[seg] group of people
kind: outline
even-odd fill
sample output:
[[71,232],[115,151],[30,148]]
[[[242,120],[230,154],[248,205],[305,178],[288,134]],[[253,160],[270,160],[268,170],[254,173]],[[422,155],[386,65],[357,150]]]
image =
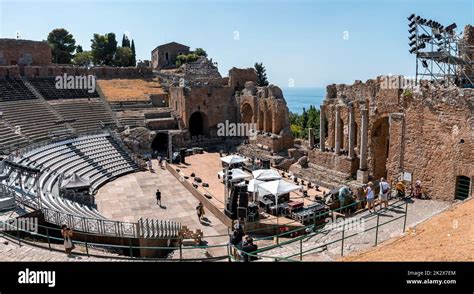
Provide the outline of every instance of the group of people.
[[[390,191],[390,186],[382,176],[379,183],[379,188],[380,208],[388,209],[388,203]],[[365,198],[367,202],[367,207],[369,211],[375,211],[375,200],[374,187],[373,182],[368,182],[368,184],[364,186],[364,192]],[[398,198],[403,199],[406,197],[406,185],[401,179],[395,186],[396,194]],[[412,191],[411,196],[418,199],[422,199],[422,188],[421,181],[418,179],[412,187]]]
[[254,252],[258,250],[258,246],[253,242],[253,238],[246,234],[242,228],[239,224],[235,224],[233,232],[231,233],[229,242],[230,250],[235,260],[239,260],[243,262],[249,262],[257,259]]
[[[166,160],[164,157],[159,156],[157,157],[158,165],[159,167],[163,169],[165,168],[165,166],[164,164]],[[152,159],[150,158],[148,158],[147,163],[147,167],[150,172],[154,172],[153,167]]]
[[[379,185],[379,193],[380,205],[380,209],[384,208],[386,209],[388,208],[388,204],[390,189],[390,185],[384,180],[383,176],[380,180]],[[375,212],[375,197],[374,186],[373,182],[369,181],[364,187],[364,193],[367,203],[367,209],[368,209],[370,213],[371,211]]]

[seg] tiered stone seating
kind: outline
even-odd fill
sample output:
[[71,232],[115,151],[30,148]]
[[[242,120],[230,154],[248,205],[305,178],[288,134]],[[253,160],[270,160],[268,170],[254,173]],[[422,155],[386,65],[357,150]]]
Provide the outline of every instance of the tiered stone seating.
[[39,92],[46,100],[63,99],[89,98],[95,98],[99,97],[98,93],[95,91],[90,94],[88,89],[58,89],[56,86],[56,81],[54,77],[39,77],[35,78],[29,79],[29,81]]
[[12,150],[20,146],[24,146],[27,142],[25,138],[17,134],[15,134],[14,130],[6,124],[4,120],[0,119],[0,150],[4,150],[8,149]]
[[101,128],[101,124],[114,124],[114,119],[105,106],[103,102],[98,99],[92,99],[89,101],[86,99],[76,99],[74,100],[69,100],[66,102],[60,102],[56,101],[51,104],[56,111],[66,119],[73,119],[77,120],[70,125],[79,132],[85,132]]
[[31,141],[39,141],[47,139],[50,131],[59,131],[64,128],[57,125],[55,122],[60,119],[42,100],[38,99],[32,100],[24,100],[16,101],[0,102],[0,109],[3,113],[3,119],[7,121],[13,128],[20,127],[21,133]]
[[22,81],[21,79],[0,79],[0,102],[5,101],[12,101],[25,100],[38,99],[28,88]]

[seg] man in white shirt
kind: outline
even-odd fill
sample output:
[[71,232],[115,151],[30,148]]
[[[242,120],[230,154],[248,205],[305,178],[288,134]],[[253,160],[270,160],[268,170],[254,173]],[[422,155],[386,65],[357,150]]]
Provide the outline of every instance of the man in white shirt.
[[383,177],[380,180],[379,186],[380,190],[379,194],[380,196],[380,207],[382,210],[382,206],[385,206],[385,208],[388,208],[388,196],[390,189],[390,187]]

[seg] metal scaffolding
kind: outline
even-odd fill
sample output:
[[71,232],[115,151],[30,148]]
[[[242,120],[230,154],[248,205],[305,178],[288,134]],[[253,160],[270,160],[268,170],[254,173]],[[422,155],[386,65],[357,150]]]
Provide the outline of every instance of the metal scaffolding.
[[474,56],[474,46],[468,43],[462,38],[462,34],[456,34],[455,28],[458,26],[454,23],[445,27],[438,22],[432,20],[428,20],[414,14],[408,17],[409,25],[409,45],[411,48],[409,52],[416,55],[416,82],[427,77],[434,83],[449,85],[455,85],[463,87],[474,87],[474,64],[473,60]]

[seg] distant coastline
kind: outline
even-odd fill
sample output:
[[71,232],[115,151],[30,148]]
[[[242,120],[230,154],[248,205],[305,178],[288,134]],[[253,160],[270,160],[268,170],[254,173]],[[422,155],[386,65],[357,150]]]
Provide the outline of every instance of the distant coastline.
[[301,114],[304,108],[308,109],[310,105],[315,105],[319,110],[319,107],[322,103],[325,97],[326,89],[318,87],[290,87],[282,88],[284,96],[286,100],[290,112]]

